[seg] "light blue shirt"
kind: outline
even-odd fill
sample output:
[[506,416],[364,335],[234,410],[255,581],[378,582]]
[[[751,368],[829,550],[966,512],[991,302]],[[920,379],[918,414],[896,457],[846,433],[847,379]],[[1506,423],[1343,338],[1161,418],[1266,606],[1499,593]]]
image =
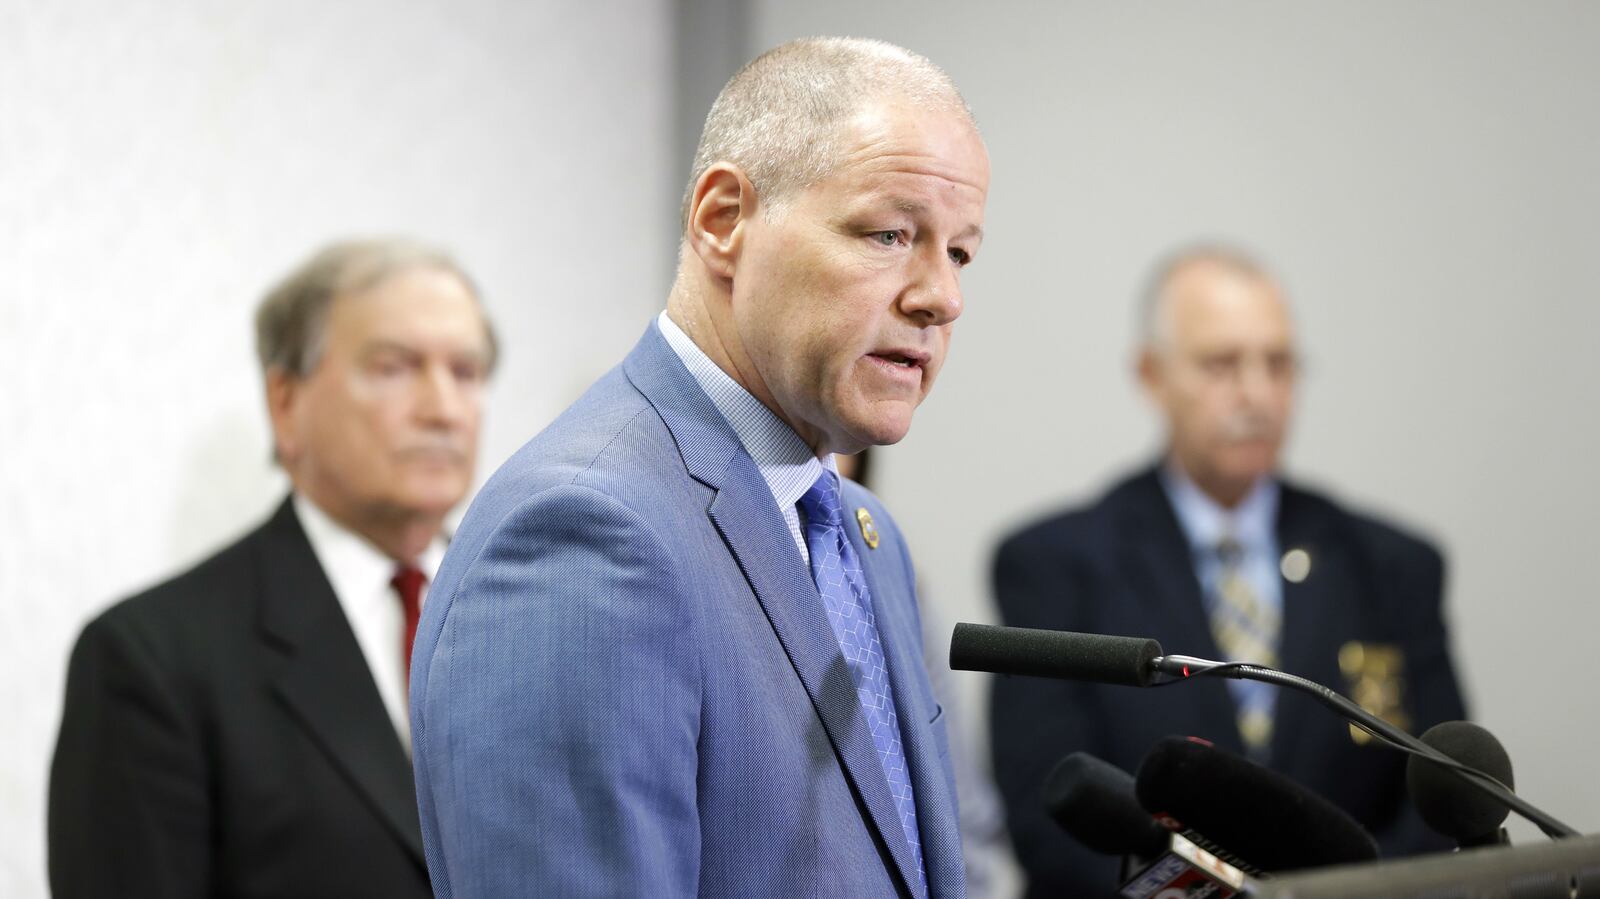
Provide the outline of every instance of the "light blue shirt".
[[[1175,465],[1168,464],[1160,471],[1160,479],[1191,550],[1191,560],[1203,590],[1208,613],[1215,601],[1223,564],[1216,548],[1224,538],[1232,538],[1241,548],[1241,573],[1254,591],[1262,606],[1282,616],[1283,586],[1279,565],[1279,547],[1276,531],[1280,494],[1279,484],[1271,477],[1262,478],[1234,509],[1226,509],[1206,494]],[[1230,688],[1243,682],[1229,681]]]
[[802,557],[809,567],[810,560],[797,503],[824,470],[836,471],[833,454],[820,459],[793,429],[710,359],[663,311],[657,318],[658,326],[668,344],[729,425],[767,483]]

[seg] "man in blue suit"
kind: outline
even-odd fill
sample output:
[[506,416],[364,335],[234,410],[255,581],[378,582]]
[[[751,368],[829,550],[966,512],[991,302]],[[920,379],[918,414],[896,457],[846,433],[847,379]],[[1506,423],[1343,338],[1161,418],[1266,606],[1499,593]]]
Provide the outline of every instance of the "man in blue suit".
[[[1284,479],[1277,469],[1295,395],[1298,362],[1288,306],[1277,283],[1249,256],[1221,246],[1180,251],[1158,270],[1145,300],[1140,380],[1166,424],[1166,457],[1085,506],[1052,515],[1007,537],[995,557],[993,586],[1006,625],[1153,637],[1170,651],[1267,663],[1331,686],[1412,733],[1465,715],[1441,615],[1443,560],[1431,544]],[[1361,738],[1311,698],[1244,681],[1204,680],[1160,690],[1139,690],[1029,678],[997,679],[991,719],[994,765],[1017,855],[1029,878],[1028,897],[1115,897],[1118,859],[1091,854],[1050,821],[1040,796],[1047,774],[1067,752],[1085,751],[1133,772],[1158,738],[1173,734],[1198,736],[1276,768],[1336,802],[1376,835],[1386,855],[1448,848],[1449,843],[1428,832],[1404,796],[1405,755]]]
[[427,860],[438,896],[961,896],[964,890],[953,786],[943,722],[923,668],[912,568],[901,534],[876,498],[835,474],[830,454],[900,441],[941,367],[961,299],[958,274],[978,249],[988,177],[987,154],[954,84],[929,61],[889,44],[847,39],[813,39],[779,46],[743,68],[723,90],[707,119],[685,201],[679,272],[666,306],[628,357],[496,472],[467,513],[431,591],[414,651],[411,691],[416,775]]

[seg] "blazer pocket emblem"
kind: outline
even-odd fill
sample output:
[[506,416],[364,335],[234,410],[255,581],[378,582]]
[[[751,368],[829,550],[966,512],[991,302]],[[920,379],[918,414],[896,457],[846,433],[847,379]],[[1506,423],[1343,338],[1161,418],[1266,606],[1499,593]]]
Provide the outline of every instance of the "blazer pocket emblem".
[[[1341,671],[1345,678],[1349,696],[1366,711],[1403,730],[1410,731],[1411,721],[1404,705],[1405,684],[1403,651],[1398,645],[1350,641],[1340,648],[1338,659]],[[1371,735],[1352,724],[1349,729],[1353,740],[1357,745],[1365,745],[1372,740]]]

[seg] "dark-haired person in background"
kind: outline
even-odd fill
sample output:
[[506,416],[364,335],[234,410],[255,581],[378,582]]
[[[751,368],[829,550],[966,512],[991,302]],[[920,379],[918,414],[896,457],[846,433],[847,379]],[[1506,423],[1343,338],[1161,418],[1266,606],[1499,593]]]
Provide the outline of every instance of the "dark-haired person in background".
[[471,281],[445,254],[404,240],[337,243],[313,257],[268,295],[257,312],[257,341],[277,457],[294,491],[260,528],[178,577],[118,604],[86,626],[71,657],[62,725],[50,777],[49,875],[56,899],[104,897],[430,897],[410,766],[406,687],[410,643],[423,595],[444,553],[443,519],[473,485],[483,386],[496,358],[493,336]]
[[[1099,500],[1028,526],[1002,542],[994,562],[993,586],[1004,623],[1014,626],[1154,637],[1169,651],[1272,665],[1340,689],[1369,709],[1415,733],[1465,713],[1448,651],[1442,612],[1443,561],[1433,545],[1283,479],[1277,468],[1292,408],[1299,367],[1290,315],[1281,288],[1260,265],[1236,249],[1204,247],[1178,253],[1158,269],[1144,301],[1139,376],[1146,393],[1165,418],[1167,449],[1161,461],[1115,486]],[[1042,784],[1054,764],[1068,752],[1084,750],[1132,772],[1158,738],[1173,734],[1199,736],[1284,772],[1341,805],[1377,836],[1387,855],[1448,848],[1450,844],[1426,831],[1405,798],[1403,754],[1361,740],[1339,719],[1305,696],[1250,682],[1211,680],[1148,691],[1026,678],[1000,678],[995,683],[991,723],[995,766],[1014,844],[1030,879],[1030,896],[1113,896],[1117,860],[1089,853],[1051,823],[1041,803]]]

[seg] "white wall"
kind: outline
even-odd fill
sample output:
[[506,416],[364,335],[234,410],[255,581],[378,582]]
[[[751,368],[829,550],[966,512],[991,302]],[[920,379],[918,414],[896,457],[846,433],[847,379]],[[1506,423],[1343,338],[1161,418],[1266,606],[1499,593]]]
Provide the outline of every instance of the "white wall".
[[985,576],[996,538],[1033,515],[1098,491],[1110,477],[1152,457],[1158,436],[1130,381],[1131,299],[1156,254],[1195,237],[1227,237],[1254,247],[1287,276],[1311,361],[1290,470],[1435,535],[1453,562],[1450,597],[1455,640],[1473,712],[1512,752],[1521,793],[1586,831],[1600,830],[1600,783],[1592,759],[1600,725],[1587,674],[1600,618],[1596,384],[1600,382],[1600,253],[1600,6],[1579,2],[1472,2],[890,3],[760,1],[750,27],[758,47],[816,32],[858,34],[900,42],[944,64],[961,86],[985,130],[994,168],[985,247],[965,277],[968,304],[944,375],[906,442],[886,453],[882,491],[911,538],[933,601],[949,619],[992,619]]
[[[1312,363],[1292,469],[1437,535],[1452,556],[1455,634],[1475,712],[1513,751],[1523,793],[1586,830],[1600,830],[1600,788],[1584,749],[1600,735],[1600,716],[1579,685],[1600,613],[1590,547],[1600,535],[1595,406],[1600,175],[1600,7],[1580,2],[1265,3],[754,2],[747,15],[753,49],[806,33],[858,33],[903,42],[949,67],[981,117],[995,164],[987,246],[966,280],[970,305],[943,380],[908,441],[885,455],[884,493],[914,541],[933,600],[947,618],[990,618],[983,572],[994,539],[1027,516],[1089,492],[1154,450],[1155,433],[1126,376],[1130,296],[1154,253],[1197,235],[1242,239],[1282,268],[1294,291]],[[485,473],[625,351],[665,294],[677,197],[673,54],[695,35],[673,35],[672,20],[698,0],[593,4],[542,2],[139,2],[14,0],[0,9],[0,631],[0,896],[43,894],[43,791],[67,648],[81,622],[113,599],[168,574],[254,522],[278,497],[250,352],[250,313],[263,288],[322,240],[353,232],[410,232],[448,242],[482,281],[507,346],[482,459]]]
[[44,895],[43,799],[68,648],[82,622],[109,602],[174,571],[256,522],[280,497],[284,480],[267,465],[267,434],[252,350],[251,310],[267,286],[322,241],[350,233],[409,233],[446,243],[480,280],[505,344],[504,363],[492,392],[482,471],[484,475],[629,348],[666,294],[678,177],[660,146],[673,125],[672,5],[664,0],[600,3],[512,2],[138,2],[26,0],[0,5],[0,443],[0,707],[0,896]]

